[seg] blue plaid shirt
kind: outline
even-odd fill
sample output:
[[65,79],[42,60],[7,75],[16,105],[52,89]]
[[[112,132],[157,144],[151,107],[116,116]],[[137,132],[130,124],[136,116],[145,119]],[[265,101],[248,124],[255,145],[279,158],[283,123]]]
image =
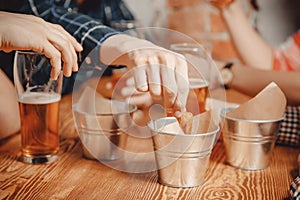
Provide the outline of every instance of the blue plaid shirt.
[[26,1],[18,0],[14,0],[10,1],[2,0],[0,7],[2,11],[16,12],[35,15],[40,17],[49,22],[59,24],[63,27],[80,42],[84,49],[82,53],[78,58],[82,60],[95,46],[100,46],[103,41],[110,36],[117,33],[115,30],[109,27],[111,21],[124,19],[131,20],[134,18],[130,11],[127,8],[123,1],[119,0],[101,0],[95,1],[89,0],[85,0],[83,4],[79,5],[77,4],[76,0],[30,0]]
[[[99,49],[104,40],[113,35],[118,33],[117,31],[109,27],[111,20],[132,20],[135,19],[122,0],[85,0],[80,6],[76,0],[9,0],[11,1],[2,0],[0,6],[0,10],[4,11],[28,14],[31,14],[40,17],[49,22],[59,24],[67,30],[70,34],[74,36],[83,47],[83,51],[78,56],[80,64],[88,54],[97,46]],[[64,82],[63,93],[64,94],[72,92],[76,74],[74,72],[71,78],[65,78]],[[5,69],[3,71],[7,72],[9,77],[12,77],[11,67]],[[13,65],[8,63],[2,64],[0,63],[2,68],[4,66]],[[8,62],[12,62],[12,59],[8,59]],[[2,63],[6,59],[2,59]]]

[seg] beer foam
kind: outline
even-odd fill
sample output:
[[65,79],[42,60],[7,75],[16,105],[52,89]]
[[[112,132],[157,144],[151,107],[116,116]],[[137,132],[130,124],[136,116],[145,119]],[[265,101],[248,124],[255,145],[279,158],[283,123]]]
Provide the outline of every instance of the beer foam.
[[30,93],[26,93],[22,94],[19,98],[19,102],[21,103],[28,104],[47,104],[56,102],[60,101],[61,97],[61,95],[60,94],[52,93],[34,92]]
[[191,90],[192,89],[207,87],[209,86],[209,85],[208,81],[204,80],[205,79],[190,78],[189,81]]

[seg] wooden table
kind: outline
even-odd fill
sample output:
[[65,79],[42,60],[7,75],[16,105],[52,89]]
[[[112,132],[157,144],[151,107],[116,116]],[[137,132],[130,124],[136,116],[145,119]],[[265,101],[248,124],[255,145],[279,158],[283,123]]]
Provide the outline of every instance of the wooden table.
[[[83,158],[82,153],[81,144],[74,127],[73,116],[71,110],[71,96],[66,96],[62,99],[61,108],[61,148],[59,158],[57,162],[47,165],[30,165],[17,161],[20,148],[20,133],[0,142],[0,199],[111,199],[133,200],[140,199],[188,199],[192,200],[205,199],[264,199],[268,200],[275,199],[286,199],[289,195],[289,187],[292,180],[297,174],[297,156],[300,152],[300,149],[280,146],[275,147],[274,155],[269,168],[259,171],[248,171],[235,168],[226,164],[224,148],[222,140],[217,141],[212,153],[205,183],[201,186],[187,189],[181,189],[164,186],[157,182],[157,172],[153,171],[140,173],[129,173],[116,170],[111,168],[106,165],[94,160],[90,160]],[[152,139],[138,140],[129,140],[129,143],[134,147],[137,152],[152,150]],[[229,89],[227,96],[229,101],[240,103],[249,98]],[[151,163],[142,160],[135,163],[137,169]]]

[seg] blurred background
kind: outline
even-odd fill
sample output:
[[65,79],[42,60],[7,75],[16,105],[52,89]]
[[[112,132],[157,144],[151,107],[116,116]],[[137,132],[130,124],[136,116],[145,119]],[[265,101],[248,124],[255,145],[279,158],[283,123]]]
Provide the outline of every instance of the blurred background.
[[[203,0],[125,0],[126,3],[143,27],[163,27],[178,31],[185,34],[202,43],[205,41],[206,45],[210,45],[213,59],[226,60],[238,60],[238,57],[227,33],[226,28],[218,12],[218,10],[210,6]],[[250,0],[242,0],[245,9],[251,22],[266,40],[266,41],[275,46],[283,42],[292,33],[299,29],[300,25],[300,11],[299,13],[300,4],[300,0],[256,0],[260,10],[256,11],[249,4]]]

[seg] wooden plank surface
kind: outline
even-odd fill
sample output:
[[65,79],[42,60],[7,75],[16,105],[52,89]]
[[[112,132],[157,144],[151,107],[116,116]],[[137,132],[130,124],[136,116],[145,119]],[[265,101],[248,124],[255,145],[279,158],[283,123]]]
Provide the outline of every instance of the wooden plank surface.
[[[94,160],[89,160],[82,157],[82,153],[81,144],[74,127],[73,116],[71,110],[71,96],[67,96],[62,99],[61,108],[61,148],[58,161],[48,165],[30,165],[17,161],[20,147],[20,134],[16,134],[10,138],[0,142],[0,199],[116,199],[128,200],[137,199],[187,199],[191,200],[200,199],[264,199],[268,200],[277,199],[286,199],[289,195],[289,186],[294,177],[297,175],[297,156],[300,152],[300,149],[280,146],[276,146],[274,152],[270,165],[267,169],[258,171],[248,171],[234,168],[228,165],[225,161],[225,153],[222,140],[217,141],[212,153],[205,183],[201,186],[187,189],[182,189],[163,186],[157,182],[157,175],[156,171],[137,173],[129,173],[116,170],[104,164]],[[152,148],[152,143],[150,139],[138,140],[130,137],[128,143],[138,148],[135,150],[147,151]],[[240,103],[248,98],[233,91],[228,91],[228,99],[235,100],[236,103]],[[138,168],[153,164],[151,157],[132,164]]]

